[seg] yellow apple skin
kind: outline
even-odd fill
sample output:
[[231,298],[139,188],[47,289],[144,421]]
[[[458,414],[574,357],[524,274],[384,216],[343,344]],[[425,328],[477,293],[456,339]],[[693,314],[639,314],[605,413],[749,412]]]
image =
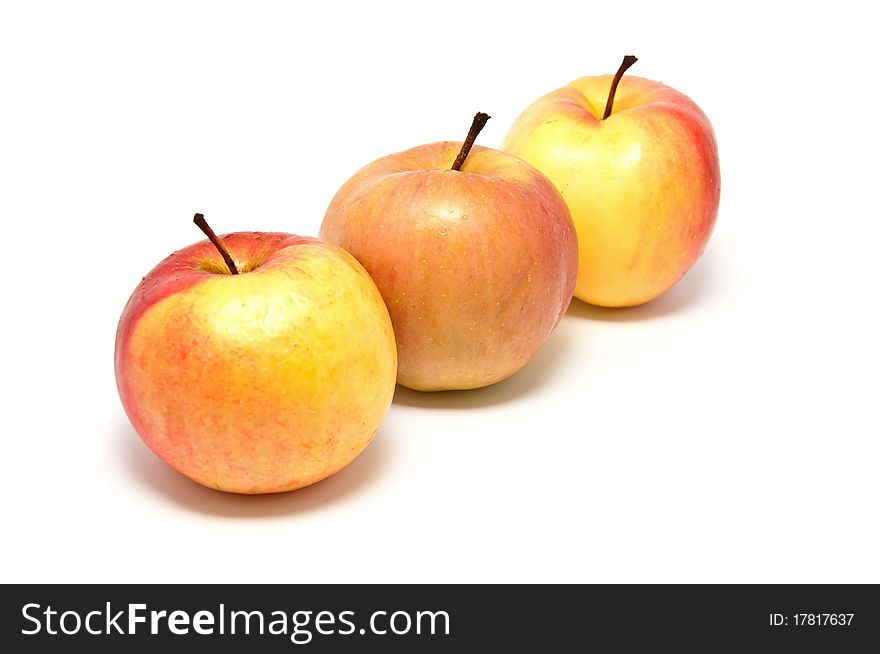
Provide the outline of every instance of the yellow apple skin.
[[477,388],[497,382],[518,371],[535,355],[570,304],[577,271],[577,242],[570,215],[559,193],[543,175],[518,158],[491,148],[473,147],[459,172],[450,169],[462,145],[457,142],[438,142],[384,157],[362,168],[340,188],[328,208],[319,235],[351,252],[373,277],[388,306],[398,343],[399,383],[413,389],[427,391]]
[[674,285],[700,256],[713,229],[719,204],[720,177],[717,147],[713,130],[705,114],[687,96],[658,82],[633,76],[622,77],[609,118],[601,120],[613,76],[608,75],[581,78],[538,99],[519,116],[503,141],[502,148],[532,164],[552,180],[569,206],[578,236],[580,260],[575,296],[591,304],[609,307],[634,306],[654,299]]
[[230,275],[215,247],[205,240],[178,251],[159,264],[134,291],[119,321],[115,352],[116,380],[124,408],[137,433],[160,458],[183,474],[208,487],[236,493],[269,493],[298,489],[330,476],[352,461],[370,443],[390,405],[396,380],[396,350],[389,314],[374,283],[356,260],[338,247],[317,240],[278,233],[241,232],[221,237],[244,274]]

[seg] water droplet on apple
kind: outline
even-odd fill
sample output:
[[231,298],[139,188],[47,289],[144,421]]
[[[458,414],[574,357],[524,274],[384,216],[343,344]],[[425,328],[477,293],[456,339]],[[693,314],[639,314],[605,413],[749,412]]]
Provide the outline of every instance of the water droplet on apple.
[[438,230],[438,234],[442,236],[444,236],[447,234],[448,230],[449,229],[445,226],[443,226]]

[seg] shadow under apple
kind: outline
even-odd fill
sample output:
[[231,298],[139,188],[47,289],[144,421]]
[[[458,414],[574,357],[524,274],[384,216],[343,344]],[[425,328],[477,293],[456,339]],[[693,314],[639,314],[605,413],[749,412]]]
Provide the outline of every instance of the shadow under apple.
[[203,487],[173,469],[158,458],[142,441],[126,419],[120,419],[116,433],[121,463],[131,474],[132,479],[147,490],[180,507],[198,513],[231,518],[272,518],[307,512],[344,499],[356,492],[361,492],[381,476],[389,458],[388,439],[384,426],[366,449],[350,464],[334,475],[308,487],[284,493],[249,495],[228,493]]

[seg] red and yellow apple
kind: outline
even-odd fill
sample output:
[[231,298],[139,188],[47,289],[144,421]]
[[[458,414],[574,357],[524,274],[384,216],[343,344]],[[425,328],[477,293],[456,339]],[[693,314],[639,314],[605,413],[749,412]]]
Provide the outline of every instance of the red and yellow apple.
[[155,267],[136,288],[124,310],[118,326],[115,353],[116,378],[122,404],[135,430],[157,455],[176,470],[205,486],[236,493],[267,493],[298,489],[330,476],[351,462],[370,443],[390,405],[396,380],[396,352],[391,323],[378,289],[357,261],[342,249],[319,240],[280,233],[240,232],[221,238],[241,274],[232,274],[210,241],[199,242],[174,253]]
[[[583,77],[538,99],[515,120],[501,147],[532,164],[552,180],[568,204],[577,230],[580,260],[575,296],[589,303],[609,307],[633,306],[652,300],[673,286],[701,255],[713,228],[719,203],[720,177],[716,141],[710,122],[698,106],[685,95],[656,81],[621,75],[636,58],[627,58],[617,76],[616,93],[610,91],[614,81],[611,75]],[[605,119],[606,107],[612,111]]]
[[517,371],[535,355],[570,304],[577,270],[577,243],[570,215],[559,193],[541,173],[517,157],[490,148],[471,147],[479,127],[474,126],[466,142],[435,142],[382,158],[362,168],[341,187],[328,207],[319,235],[351,252],[373,277],[389,309],[397,340],[400,384],[418,390],[470,389],[496,383]]

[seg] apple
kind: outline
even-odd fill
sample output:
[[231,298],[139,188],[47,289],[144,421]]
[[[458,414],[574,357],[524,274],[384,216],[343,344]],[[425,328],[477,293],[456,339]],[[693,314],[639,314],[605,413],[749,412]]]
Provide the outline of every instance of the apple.
[[515,120],[501,147],[535,166],[551,179],[567,202],[577,230],[580,260],[575,296],[591,304],[609,307],[633,306],[652,300],[668,290],[688,271],[701,254],[712,232],[719,204],[720,182],[718,153],[713,129],[703,111],[687,96],[658,82],[631,76],[621,79],[624,72],[637,59],[628,56],[615,76],[604,75],[581,78],[536,100]]
[[235,493],[269,493],[298,489],[328,477],[350,463],[370,443],[390,405],[396,380],[396,351],[389,314],[374,283],[356,260],[335,245],[285,233],[239,232],[217,238],[198,213],[195,220],[210,238],[177,251],[156,266],[134,290],[119,320],[115,350],[116,380],[123,407],[137,433],[164,462],[204,486]]
[[547,178],[522,160],[504,152],[472,145],[489,116],[478,112],[465,142],[436,142],[383,157],[359,170],[340,188],[328,207],[319,235],[351,252],[373,277],[389,309],[397,340],[399,364],[398,383],[413,389],[427,391],[477,388],[498,382],[516,372],[536,354],[569,306],[577,271],[577,241],[571,218],[562,197]]

